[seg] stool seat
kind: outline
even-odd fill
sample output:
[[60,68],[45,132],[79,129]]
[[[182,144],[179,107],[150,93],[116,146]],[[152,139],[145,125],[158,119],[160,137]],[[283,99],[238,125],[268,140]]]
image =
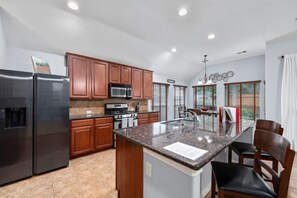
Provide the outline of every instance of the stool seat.
[[[253,144],[241,142],[233,142],[230,146],[233,151],[238,155],[251,155],[251,157],[253,157],[255,153],[256,149],[256,148]],[[270,157],[270,156],[267,152],[263,151],[261,152],[261,156],[266,157]]]
[[259,174],[258,174],[251,168],[234,164],[225,164],[227,163],[213,161],[211,163],[214,175],[219,189],[237,192],[245,194],[257,196],[265,198],[273,198],[277,197],[276,193],[273,191],[261,177]]

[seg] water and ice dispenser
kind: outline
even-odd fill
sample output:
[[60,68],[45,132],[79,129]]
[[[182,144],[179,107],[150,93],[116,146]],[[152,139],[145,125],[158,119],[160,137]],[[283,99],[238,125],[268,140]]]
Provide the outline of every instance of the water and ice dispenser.
[[25,127],[26,125],[26,108],[24,107],[22,108],[5,108],[5,128],[12,128]]

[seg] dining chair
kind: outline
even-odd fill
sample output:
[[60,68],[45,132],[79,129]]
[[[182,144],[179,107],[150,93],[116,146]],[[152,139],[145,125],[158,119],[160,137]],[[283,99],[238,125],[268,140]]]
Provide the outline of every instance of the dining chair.
[[[214,198],[216,191],[216,185],[218,188],[218,197],[221,198],[225,197],[247,198],[252,197],[283,198],[287,197],[290,178],[295,152],[291,150],[289,141],[285,138],[278,134],[263,130],[256,129],[254,141],[256,148],[256,152],[254,156],[254,167],[252,168],[235,164],[219,162],[215,161],[211,162],[212,168],[212,174],[211,197]],[[262,150],[266,152],[280,163],[283,169],[279,174],[266,164],[261,157]],[[261,176],[262,169],[266,170],[273,178],[273,189],[267,184]]]
[[[238,164],[240,165],[244,165],[244,159],[253,159],[254,157],[255,152],[256,148],[254,144],[250,143],[238,142],[234,142],[229,146],[228,155],[228,162],[232,164],[232,151],[234,151],[238,156]],[[259,129],[272,132],[281,135],[283,134],[283,129],[279,123],[269,120],[258,119],[256,123],[256,132],[258,128]],[[269,155],[265,152],[263,151],[261,154],[262,159],[267,160],[272,162],[273,169],[277,172],[278,172],[278,164],[275,159],[274,159]],[[245,165],[247,166],[249,166],[250,165]]]

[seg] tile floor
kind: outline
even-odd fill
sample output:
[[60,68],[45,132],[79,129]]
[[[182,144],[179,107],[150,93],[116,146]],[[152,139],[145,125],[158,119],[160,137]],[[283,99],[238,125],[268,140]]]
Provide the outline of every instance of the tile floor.
[[37,176],[14,183],[0,187],[0,197],[3,198],[72,198],[117,198],[117,192],[115,189],[115,149],[109,150],[79,158],[70,161],[69,167]]
[[[48,173],[37,176],[7,185],[0,187],[0,197],[3,198],[117,198],[117,193],[115,189],[115,149],[109,149],[111,150],[103,151],[98,153],[75,159],[70,161],[69,167]],[[295,157],[291,178],[288,198],[293,198],[297,197],[297,155]],[[206,197],[210,197],[208,194]]]

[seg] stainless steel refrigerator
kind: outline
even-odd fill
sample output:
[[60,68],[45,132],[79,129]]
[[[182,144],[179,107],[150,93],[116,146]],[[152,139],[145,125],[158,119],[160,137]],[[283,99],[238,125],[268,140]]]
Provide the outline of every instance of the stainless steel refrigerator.
[[67,77],[44,74],[35,74],[23,72],[0,70],[0,185],[45,172],[62,167],[68,166],[69,162],[69,84]]

